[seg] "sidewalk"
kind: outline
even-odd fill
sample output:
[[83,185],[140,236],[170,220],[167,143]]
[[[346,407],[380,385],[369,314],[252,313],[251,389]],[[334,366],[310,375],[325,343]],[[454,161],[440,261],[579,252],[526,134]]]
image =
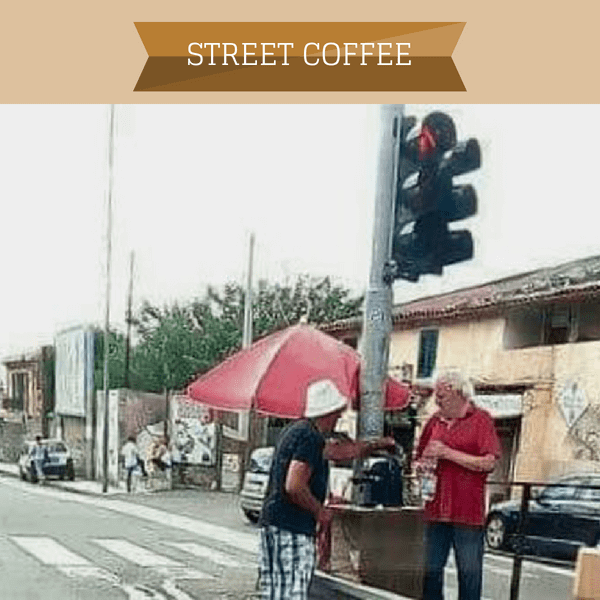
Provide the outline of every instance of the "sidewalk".
[[[119,482],[119,487],[109,486],[105,494],[102,489],[102,482],[85,480],[78,480],[72,481],[53,479],[47,479],[45,485],[52,487],[56,487],[66,489],[73,492],[95,495],[104,495],[127,494],[126,486],[124,482]],[[19,477],[19,469],[17,464],[11,463],[0,462],[0,475],[6,475]]]

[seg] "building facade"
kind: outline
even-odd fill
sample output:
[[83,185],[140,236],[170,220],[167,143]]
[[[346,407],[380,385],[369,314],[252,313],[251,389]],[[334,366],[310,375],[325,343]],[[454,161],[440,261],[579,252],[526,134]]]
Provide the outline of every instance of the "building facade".
[[2,412],[5,419],[11,421],[21,421],[24,426],[24,432],[29,435],[40,434],[47,437],[54,408],[54,351],[52,346],[43,346],[37,350],[10,357],[3,360],[7,378],[5,394],[3,400]]
[[[600,257],[592,257],[551,268],[543,269],[479,286],[397,305],[393,310],[393,331],[390,342],[390,374],[398,378],[409,378],[418,383],[430,383],[436,371],[449,367],[461,369],[474,383],[476,402],[493,414],[502,443],[504,457],[491,478],[495,481],[546,481],[571,471],[600,471]],[[360,330],[360,320],[347,320],[328,326],[328,332],[342,339]],[[418,408],[421,425],[435,408],[431,399]],[[508,494],[508,487],[498,486],[492,492],[493,500]]]

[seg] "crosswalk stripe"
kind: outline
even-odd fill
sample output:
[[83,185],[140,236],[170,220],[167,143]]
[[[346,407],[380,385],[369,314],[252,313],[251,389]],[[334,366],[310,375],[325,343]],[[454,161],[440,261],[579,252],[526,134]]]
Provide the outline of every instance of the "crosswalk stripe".
[[100,538],[93,541],[107,550],[124,558],[129,561],[143,567],[179,567],[184,565],[167,557],[157,554],[123,539],[107,538]]
[[91,566],[91,564],[87,559],[72,552],[64,547],[53,539],[48,537],[28,536],[12,536],[11,539],[22,548],[34,556],[44,564],[56,566]]
[[67,576],[73,578],[79,577],[101,579],[112,583],[116,583],[117,579],[113,574],[103,568],[92,565],[87,559],[70,551],[52,538],[40,536],[11,536],[12,541],[46,565],[54,567]]
[[238,560],[224,553],[209,547],[192,542],[165,542],[170,546],[198,557],[206,559],[214,563],[227,567],[248,567],[252,568],[256,566],[255,564],[248,561]]
[[111,552],[139,566],[152,569],[168,578],[207,579],[213,579],[213,575],[191,568],[184,564],[176,561],[165,556],[157,554],[145,548],[139,546],[123,539],[113,538],[95,538],[94,542]]

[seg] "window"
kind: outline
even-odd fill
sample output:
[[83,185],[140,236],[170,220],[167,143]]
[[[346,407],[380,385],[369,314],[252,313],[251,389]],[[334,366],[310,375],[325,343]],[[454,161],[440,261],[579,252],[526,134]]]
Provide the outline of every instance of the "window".
[[221,421],[223,425],[223,433],[226,437],[237,440],[246,441],[248,440],[249,426],[249,412],[244,412],[238,413],[227,411],[222,411]]
[[29,403],[29,382],[28,373],[20,372],[11,374],[12,384],[12,392],[13,408],[26,411],[29,413],[30,408]]
[[558,501],[573,500],[577,492],[576,486],[582,483],[580,480],[563,480],[557,483],[563,484],[560,486],[550,486],[545,488],[539,497],[544,501]]
[[600,502],[600,480],[592,479],[585,481],[585,485],[597,486],[593,488],[581,488],[580,493],[581,500],[585,501]]
[[438,342],[438,337],[439,331],[436,329],[425,329],[421,330],[417,371],[417,378],[430,378],[435,368]]
[[600,304],[596,302],[591,302],[589,303],[583,303],[578,306],[578,331],[577,340],[583,342],[600,340]]
[[572,320],[570,307],[567,305],[565,306],[555,306],[549,307],[544,310],[544,315],[543,344],[551,345],[567,343],[570,339]]
[[505,349],[515,349],[547,345],[553,345],[577,342],[600,340],[600,303],[586,303],[555,305],[540,307],[530,306],[512,311],[506,316],[503,343]]

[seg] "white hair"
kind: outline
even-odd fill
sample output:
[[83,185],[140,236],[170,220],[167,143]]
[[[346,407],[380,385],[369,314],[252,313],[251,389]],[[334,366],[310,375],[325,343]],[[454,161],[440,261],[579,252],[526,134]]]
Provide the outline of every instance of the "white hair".
[[458,368],[451,367],[453,368],[446,368],[437,372],[433,378],[436,386],[439,384],[444,384],[463,395],[467,399],[471,399],[474,393],[473,384]]

